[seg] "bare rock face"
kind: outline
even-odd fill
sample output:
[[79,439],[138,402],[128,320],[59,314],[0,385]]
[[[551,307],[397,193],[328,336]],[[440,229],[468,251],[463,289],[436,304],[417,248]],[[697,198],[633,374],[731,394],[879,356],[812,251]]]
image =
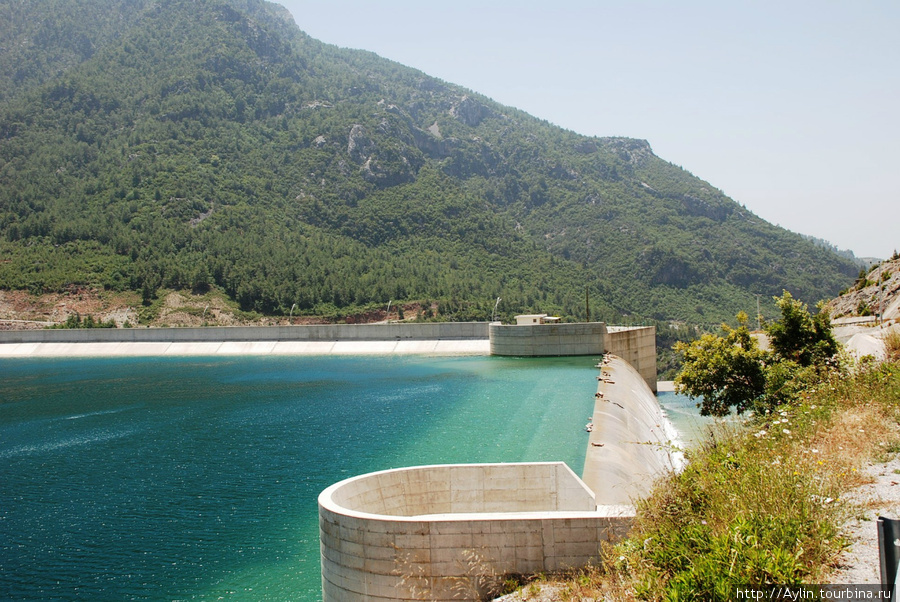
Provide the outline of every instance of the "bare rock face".
[[450,109],[450,114],[470,127],[475,127],[480,124],[483,119],[493,115],[493,112],[488,108],[469,96],[463,96],[459,103]]
[[608,148],[619,155],[622,160],[636,167],[643,166],[650,159],[654,156],[652,149],[647,141],[620,137],[609,137],[601,139]]
[[875,267],[867,274],[865,282],[859,282],[844,294],[826,304],[826,308],[830,311],[832,318],[867,315],[880,316],[886,320],[900,318],[900,259],[886,261]]
[[377,144],[363,125],[357,124],[352,126],[348,139],[347,151],[352,161],[359,165],[359,172],[366,181],[380,188],[384,188],[413,181],[422,163],[414,144],[414,136],[404,129],[403,124],[395,120],[383,119],[375,133],[382,141],[384,137],[402,141],[404,137],[409,138],[406,144],[402,143],[396,145],[384,144]]
[[348,139],[348,153],[353,160],[359,164],[364,164],[375,149],[375,143],[369,138],[365,127],[359,124],[356,124],[352,126]]
[[383,174],[375,162],[373,157],[369,157],[361,168],[362,175],[367,181],[374,182],[383,177]]

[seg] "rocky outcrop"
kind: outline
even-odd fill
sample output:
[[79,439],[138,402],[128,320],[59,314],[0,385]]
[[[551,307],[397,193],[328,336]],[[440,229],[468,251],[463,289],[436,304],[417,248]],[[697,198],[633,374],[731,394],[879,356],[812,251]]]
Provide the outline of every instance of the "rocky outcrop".
[[361,168],[362,175],[365,180],[382,188],[409,182],[415,179],[415,169],[407,157],[400,155],[391,156],[389,161],[382,161],[373,155],[368,158]]
[[470,127],[476,127],[486,118],[493,115],[493,111],[476,100],[466,95],[462,97],[459,103],[450,109],[450,114],[454,117]]
[[[365,180],[382,188],[413,181],[421,163],[419,157],[413,157],[415,150],[411,148],[397,147],[379,147],[369,134],[365,127],[359,124],[354,124],[351,129],[348,139],[347,151],[351,159],[360,166],[360,173]],[[384,119],[379,127],[380,135],[390,135],[391,124]]]
[[839,297],[827,303],[826,307],[830,312],[833,319],[838,318],[857,316],[881,316],[884,320],[900,319],[900,259],[892,259],[884,262],[874,268],[866,275],[865,280],[859,282]]
[[355,123],[352,127],[348,137],[348,143],[347,152],[354,161],[361,164],[366,162],[370,155],[375,149],[375,144],[368,135],[365,126]]
[[[387,105],[384,110],[402,120],[396,122],[391,133],[387,129],[387,122],[382,120],[382,129],[396,138],[403,139],[414,146],[429,157],[441,159],[449,156],[451,150],[457,146],[455,138],[444,139],[441,133],[439,125],[436,121],[426,129],[419,128],[411,116],[395,105]],[[404,131],[400,133],[395,125],[400,123],[404,124]]]
[[735,205],[723,201],[715,202],[708,201],[689,194],[681,195],[681,200],[683,204],[683,213],[688,215],[708,218],[715,221],[722,222],[726,220],[734,211]]
[[651,146],[646,140],[642,140],[619,137],[610,137],[601,139],[605,144],[606,147],[614,152],[624,161],[636,167],[642,166],[654,156]]
[[579,142],[575,144],[574,149],[577,152],[581,154],[591,154],[596,152],[599,148],[595,140],[586,139]]

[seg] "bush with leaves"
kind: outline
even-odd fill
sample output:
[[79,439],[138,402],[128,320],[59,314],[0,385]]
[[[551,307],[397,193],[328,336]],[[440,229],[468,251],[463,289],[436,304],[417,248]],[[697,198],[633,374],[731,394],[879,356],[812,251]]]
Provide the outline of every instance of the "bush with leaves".
[[116,324],[114,320],[110,319],[104,322],[96,320],[92,315],[88,315],[83,318],[77,313],[69,315],[64,323],[51,326],[48,329],[82,329],[105,328],[116,328]]
[[749,331],[747,314],[738,313],[738,329],[723,325],[725,336],[707,334],[689,343],[679,342],[674,348],[684,357],[683,367],[675,380],[676,390],[693,398],[703,398],[700,407],[702,415],[725,416],[733,410],[742,413],[749,409],[771,408],[792,401],[800,390],[830,367],[829,363],[840,349],[832,334],[829,316],[819,304],[819,314],[810,315],[807,306],[786,292],[774,299],[782,314],[782,320],[765,325],[773,351],[762,351]]
[[775,302],[782,315],[782,320],[766,325],[766,331],[770,337],[773,350],[782,359],[791,360],[804,367],[821,364],[835,355],[838,351],[838,345],[833,336],[830,321],[830,316],[821,303],[817,306],[818,314],[810,315],[806,304],[794,298],[785,290],[781,298],[776,297]]
[[678,342],[674,348],[684,356],[683,368],[675,380],[677,388],[692,397],[702,397],[701,415],[725,416],[735,407],[739,413],[749,408],[765,393],[766,385],[765,361],[767,354],[760,349],[747,327],[748,316],[743,312],[738,315],[739,326],[736,330],[724,325],[725,337],[707,334],[690,343]]

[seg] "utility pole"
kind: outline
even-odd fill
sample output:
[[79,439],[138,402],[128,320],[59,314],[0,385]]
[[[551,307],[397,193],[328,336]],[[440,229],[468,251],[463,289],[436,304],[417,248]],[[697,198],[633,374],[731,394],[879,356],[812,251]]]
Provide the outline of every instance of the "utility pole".
[[760,309],[759,294],[756,295],[757,299],[757,318],[758,330],[762,331],[761,330],[761,318]]
[[586,315],[586,321],[589,322],[591,321],[590,308],[589,293],[589,289],[586,285],[585,290]]

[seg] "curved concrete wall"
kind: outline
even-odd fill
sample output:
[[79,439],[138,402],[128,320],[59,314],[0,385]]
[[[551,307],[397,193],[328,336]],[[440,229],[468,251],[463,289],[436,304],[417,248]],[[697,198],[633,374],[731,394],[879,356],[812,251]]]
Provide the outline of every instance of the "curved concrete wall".
[[674,430],[669,424],[655,396],[639,373],[627,362],[616,356],[606,356],[601,363],[601,372],[592,420],[593,428],[590,434],[582,478],[594,493],[599,504],[631,504],[637,499],[647,495],[655,477],[680,467],[682,458],[673,446]]
[[373,600],[452,600],[471,597],[485,587],[484,576],[534,572],[581,566],[598,556],[601,541],[622,537],[633,521],[626,508],[612,507],[597,508],[592,493],[564,463],[529,463],[422,466],[372,473],[342,481],[324,490],[319,498],[323,601]]
[[605,351],[621,358],[628,362],[643,378],[653,392],[657,392],[656,337],[656,331],[655,326],[645,327],[622,327],[610,326],[607,330]]
[[512,356],[556,356],[601,355],[604,350],[606,327],[603,322],[583,323],[516,325],[491,324],[489,330],[491,355]]

